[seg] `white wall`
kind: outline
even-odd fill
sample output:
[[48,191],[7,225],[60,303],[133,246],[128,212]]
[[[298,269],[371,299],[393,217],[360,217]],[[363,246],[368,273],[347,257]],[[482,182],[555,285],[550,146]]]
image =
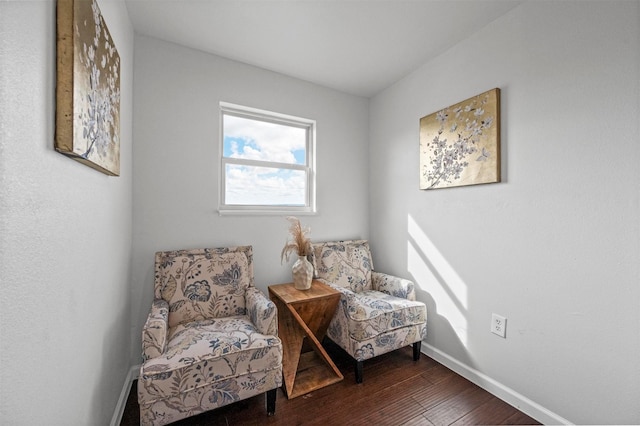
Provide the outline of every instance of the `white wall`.
[[219,169],[217,158],[219,150],[219,102],[223,101],[317,120],[317,193],[318,215],[300,217],[302,224],[310,226],[312,239],[318,241],[341,238],[368,238],[368,99],[344,94],[302,81],[219,57],[147,37],[136,36],[135,50],[134,169],[134,222],[132,364],[140,364],[140,331],[150,307],[153,293],[153,263],[156,250],[253,244],[256,285],[266,292],[267,285],[291,280],[291,263],[281,265],[280,254],[288,236],[288,223],[283,216],[219,216],[217,212]]
[[[611,424],[640,423],[640,268],[640,127],[640,3],[636,1],[546,2],[526,2],[374,98],[370,106],[371,164],[370,183],[371,199],[370,234],[377,268],[412,277],[421,289],[419,297],[429,305],[427,350],[529,401],[540,420]],[[495,87],[502,88],[503,183],[427,191],[419,191],[419,118]],[[488,332],[492,311],[508,317],[506,341]]]
[[99,5],[121,57],[121,177],[109,177],[56,153],[53,148],[55,121],[55,1],[0,1],[0,282],[0,423],[8,425],[70,425],[107,424],[111,419],[130,366],[130,277],[132,218],[132,120],[133,34],[124,2],[117,0],[100,0]]
[[[313,240],[370,236],[377,269],[414,278],[429,309],[428,349],[500,384],[549,414],[546,419],[565,419],[577,423],[640,423],[639,303],[640,213],[639,139],[640,13],[639,2],[527,2],[370,101],[349,96],[270,72],[148,38],[135,38],[135,148],[132,144],[134,38],[122,0],[99,0],[122,61],[121,140],[121,177],[108,177],[54,152],[55,74],[55,1],[0,1],[0,351],[0,419],[9,424],[106,424],[111,418],[129,366],[139,363],[140,329],[151,300],[154,251],[163,249],[240,244],[254,244],[258,287],[290,279],[288,265],[280,266],[279,254],[287,234],[283,217],[219,217],[215,211],[217,195],[218,102],[222,100],[318,120],[318,215],[300,217],[312,229]],[[425,192],[418,190],[418,118],[495,86],[502,89],[503,183]],[[508,335],[505,341],[488,332],[491,311],[508,316]]]

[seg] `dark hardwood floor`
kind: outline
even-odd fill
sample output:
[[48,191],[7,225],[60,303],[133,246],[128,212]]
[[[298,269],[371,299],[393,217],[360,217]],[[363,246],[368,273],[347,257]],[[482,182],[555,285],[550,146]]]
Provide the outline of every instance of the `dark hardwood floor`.
[[[176,426],[197,425],[219,426],[236,425],[433,425],[456,425],[541,424],[423,354],[418,362],[412,361],[411,346],[364,362],[364,382],[356,385],[351,359],[329,341],[326,349],[345,377],[343,381],[289,401],[280,388],[278,392],[275,417],[266,417],[264,394],[174,423]],[[134,381],[120,425],[127,426],[139,424],[139,412],[137,403],[136,386]]]

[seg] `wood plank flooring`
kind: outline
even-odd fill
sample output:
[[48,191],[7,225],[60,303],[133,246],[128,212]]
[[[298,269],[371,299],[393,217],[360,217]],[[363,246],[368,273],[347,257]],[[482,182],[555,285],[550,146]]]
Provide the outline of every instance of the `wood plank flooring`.
[[[275,417],[266,417],[264,394],[223,407],[216,410],[176,422],[175,426],[200,425],[217,426],[240,425],[390,425],[435,426],[456,425],[541,424],[423,354],[418,362],[412,361],[411,346],[364,362],[364,383],[355,384],[352,359],[329,341],[325,345],[328,352],[345,377],[343,381],[291,400],[287,399],[282,390],[278,390]],[[121,426],[139,425],[139,412],[137,403],[136,386],[134,381],[126,406]]]

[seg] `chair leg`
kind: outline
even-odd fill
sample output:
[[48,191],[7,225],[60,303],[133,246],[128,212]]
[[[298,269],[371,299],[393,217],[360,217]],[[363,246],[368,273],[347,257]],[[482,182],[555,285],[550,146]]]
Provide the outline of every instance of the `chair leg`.
[[363,361],[356,361],[355,370],[355,375],[356,383],[362,383],[363,381]]
[[266,405],[267,415],[272,417],[275,413],[276,405],[277,392],[277,388],[270,390],[266,392]]
[[413,343],[413,359],[414,361],[418,361],[420,359],[421,349],[421,341],[420,341]]

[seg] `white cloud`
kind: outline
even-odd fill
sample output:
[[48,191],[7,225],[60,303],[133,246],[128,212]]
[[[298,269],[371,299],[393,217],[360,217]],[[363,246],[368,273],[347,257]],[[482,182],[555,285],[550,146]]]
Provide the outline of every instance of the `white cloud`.
[[228,165],[226,173],[226,204],[253,205],[305,205],[306,174],[300,171],[233,165]]
[[295,164],[296,161],[292,151],[304,150],[306,145],[306,136],[305,129],[248,119],[229,115],[224,116],[224,136],[247,141],[241,153],[238,143],[232,146],[232,157],[256,160],[269,161]]

